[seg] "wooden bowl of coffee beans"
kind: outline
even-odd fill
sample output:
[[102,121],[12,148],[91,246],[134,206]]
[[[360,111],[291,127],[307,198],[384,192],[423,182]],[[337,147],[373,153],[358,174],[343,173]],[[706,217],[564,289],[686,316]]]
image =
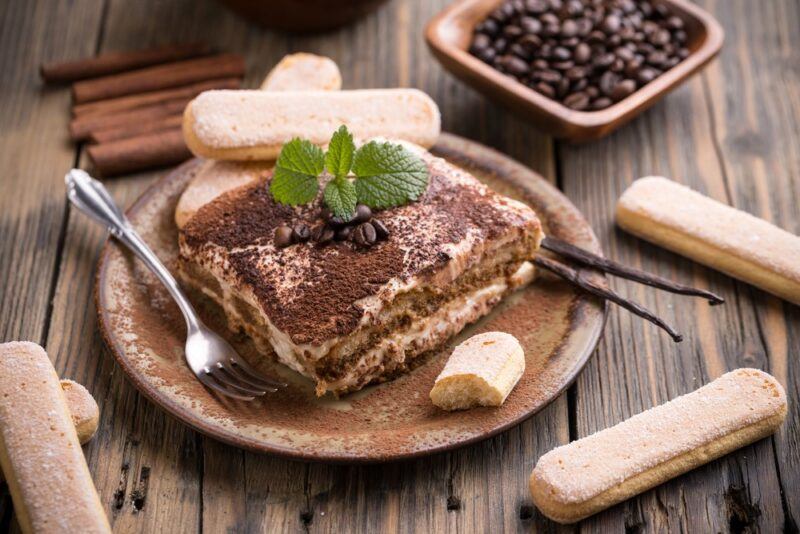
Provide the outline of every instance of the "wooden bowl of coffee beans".
[[543,130],[557,137],[579,142],[600,138],[632,119],[706,64],[721,50],[724,31],[711,15],[686,0],[458,0],[432,19],[425,30],[426,41],[434,54],[448,70],[483,93],[529,118]]

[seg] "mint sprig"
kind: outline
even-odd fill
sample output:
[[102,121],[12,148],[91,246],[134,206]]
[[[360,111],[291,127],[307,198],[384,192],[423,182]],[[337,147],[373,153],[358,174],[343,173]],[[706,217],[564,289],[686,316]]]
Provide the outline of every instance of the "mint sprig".
[[277,202],[292,205],[304,204],[315,200],[319,189],[319,176],[325,168],[332,177],[323,190],[322,201],[336,216],[346,220],[352,217],[359,202],[377,210],[399,206],[418,199],[428,185],[428,169],[423,160],[400,144],[372,141],[356,150],[352,135],[343,124],[333,135],[326,153],[308,141],[296,138],[284,145],[278,158],[270,190]]
[[418,199],[427,186],[428,180],[428,168],[421,159],[401,145],[386,142],[382,143],[372,141],[358,149],[354,157],[353,170],[358,177],[355,184],[359,201],[373,208],[386,208],[404,204]]
[[316,197],[319,188],[318,177],[325,165],[325,157],[322,150],[307,140],[295,138],[283,146],[278,158],[272,180],[270,184],[270,190],[276,201],[293,206],[310,202]]
[[336,177],[346,177],[349,173],[352,165],[355,146],[352,135],[343,124],[333,135],[329,144],[328,150],[325,156],[325,165],[329,173]]
[[331,180],[326,186],[323,192],[323,201],[335,216],[342,218],[342,220],[349,220],[355,212],[358,201],[356,187],[351,181],[343,177],[338,177]]

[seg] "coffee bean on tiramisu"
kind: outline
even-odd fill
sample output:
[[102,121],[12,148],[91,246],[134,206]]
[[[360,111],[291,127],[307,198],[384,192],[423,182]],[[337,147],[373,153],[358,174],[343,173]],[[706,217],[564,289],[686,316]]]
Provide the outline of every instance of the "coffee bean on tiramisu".
[[339,228],[335,231],[334,238],[338,241],[345,241],[349,239],[353,231],[354,227],[352,226],[343,226]]
[[323,224],[314,228],[311,235],[311,239],[318,244],[324,245],[332,241],[334,237],[335,233],[333,229],[329,226],[327,224]]
[[299,243],[309,241],[311,234],[310,230],[306,224],[302,223],[297,223],[292,229],[292,238],[294,242]]
[[276,228],[274,236],[274,243],[277,248],[284,248],[288,246],[293,244],[293,229],[286,225],[283,225]]
[[354,242],[363,247],[370,247],[377,241],[377,234],[375,228],[372,224],[365,222],[356,227],[353,234],[353,238]]
[[351,220],[351,222],[356,223],[363,223],[368,221],[372,218],[372,213],[371,209],[367,206],[362,204],[357,204],[354,216]]
[[377,240],[382,241],[388,239],[390,234],[389,230],[383,222],[378,219],[373,219],[370,224],[374,227],[376,234]]

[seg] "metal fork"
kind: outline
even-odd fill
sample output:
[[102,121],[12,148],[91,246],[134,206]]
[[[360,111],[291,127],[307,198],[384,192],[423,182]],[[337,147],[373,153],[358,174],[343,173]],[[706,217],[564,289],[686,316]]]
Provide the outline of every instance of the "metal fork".
[[185,318],[187,329],[187,338],[185,348],[186,361],[199,380],[207,387],[232,398],[249,401],[285,386],[285,384],[262,376],[241,358],[226,341],[208,328],[200,319],[174,278],[138,234],[102,184],[81,169],[73,169],[65,175],[68,199],[78,209],[107,228],[109,232],[141,259],[162,282],[178,305]]

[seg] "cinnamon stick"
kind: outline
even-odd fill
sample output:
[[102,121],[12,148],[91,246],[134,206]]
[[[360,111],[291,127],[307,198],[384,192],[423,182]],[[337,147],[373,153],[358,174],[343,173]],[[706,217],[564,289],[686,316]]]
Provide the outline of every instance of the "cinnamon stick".
[[177,87],[207,80],[231,77],[242,77],[246,69],[242,56],[232,54],[220,54],[211,56],[169,63],[94,79],[76,82],[72,88],[73,103],[82,103]]
[[118,127],[129,126],[140,123],[149,122],[169,116],[182,114],[185,107],[191,99],[186,97],[165,102],[108,115],[91,115],[74,119],[70,122],[69,131],[71,139],[79,141],[88,139],[92,132]]
[[40,68],[40,75],[46,83],[62,83],[102,76],[168,62],[176,61],[209,54],[211,50],[207,44],[201,43],[190,43],[186,44],[174,44],[143,50],[111,52],[88,58],[70,61],[43,63]]
[[191,154],[184,141],[182,131],[179,127],[162,131],[96,145],[90,145],[87,149],[88,156],[98,174],[107,177],[177,164],[190,158]]
[[537,256],[532,260],[536,266],[549,271],[555,274],[591,294],[615,303],[665,330],[675,342],[680,342],[684,339],[676,330],[652,312],[637,303],[626,299],[609,288],[602,286],[582,275],[579,271],[561,263],[543,256]]
[[181,127],[183,119],[183,115],[171,115],[156,120],[132,123],[119,126],[96,130],[92,130],[89,136],[89,140],[94,143],[105,143],[118,140],[155,132]]
[[192,98],[204,91],[218,89],[238,89],[241,85],[241,80],[237,78],[223,78],[200,82],[176,88],[149,92],[77,105],[72,108],[73,117],[81,117],[89,115],[104,114],[141,107],[183,97]]

